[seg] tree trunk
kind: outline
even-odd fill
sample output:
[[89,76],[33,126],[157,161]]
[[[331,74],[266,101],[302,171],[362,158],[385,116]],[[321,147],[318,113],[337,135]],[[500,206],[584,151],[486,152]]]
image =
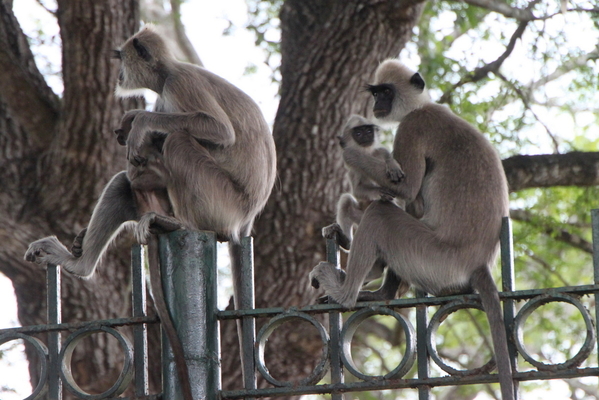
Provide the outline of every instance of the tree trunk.
[[[273,131],[278,153],[278,180],[265,211],[255,225],[256,307],[299,306],[313,303],[317,292],[310,287],[307,276],[310,270],[325,257],[325,244],[320,232],[322,227],[331,223],[336,202],[343,188],[344,170],[336,136],[351,112],[366,113],[369,98],[362,88],[372,80],[372,75],[379,62],[390,57],[396,57],[409,39],[423,7],[422,1],[386,1],[340,0],[323,2],[318,0],[286,0],[281,11],[281,99]],[[291,331],[282,325],[269,340],[267,365],[279,380],[295,380],[306,376],[313,368],[321,350],[315,330],[302,323]],[[224,387],[240,387],[238,359],[232,354],[223,359]],[[232,345],[234,340],[224,335],[223,342]]]
[[[114,138],[113,129],[118,125],[123,111],[136,106],[131,100],[123,104],[113,94],[119,66],[110,59],[111,51],[139,28],[138,0],[79,0],[75,1],[59,0],[57,15],[62,41],[62,65],[64,92],[61,99],[53,93],[36,67],[25,37],[12,13],[10,2],[3,0],[0,4],[0,112],[0,160],[3,190],[0,194],[0,240],[3,244],[0,250],[0,271],[12,280],[17,298],[19,318],[22,325],[44,324],[46,320],[45,299],[45,272],[39,266],[22,261],[29,242],[54,233],[63,243],[69,243],[88,222],[95,202],[104,186],[112,175],[125,167],[125,153]],[[128,245],[124,245],[101,265],[92,280],[80,280],[63,273],[62,298],[63,323],[130,316],[129,261]],[[120,372],[122,353],[116,345],[100,335],[94,335],[92,339],[83,341],[77,348],[72,361],[75,379],[84,390],[97,393],[109,389]],[[33,363],[29,368],[33,385],[37,384],[39,371]]]

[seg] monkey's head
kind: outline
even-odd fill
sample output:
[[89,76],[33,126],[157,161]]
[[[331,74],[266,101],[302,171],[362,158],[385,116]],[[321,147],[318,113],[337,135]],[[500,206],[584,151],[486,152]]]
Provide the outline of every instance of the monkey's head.
[[409,69],[402,63],[395,59],[387,60],[380,64],[375,73],[375,83],[367,86],[367,90],[373,95],[374,101],[373,112],[376,118],[385,121],[399,122],[410,112],[421,107],[431,100],[425,88],[425,83],[420,74]]
[[378,143],[378,135],[379,127],[373,124],[368,120],[358,115],[352,115],[348,120],[343,130],[342,134],[338,137],[341,147],[344,148],[354,143],[362,147],[368,147],[372,146],[376,143]]
[[160,35],[152,25],[146,25],[136,34],[130,38],[122,45],[120,49],[114,51],[113,57],[120,60],[120,70],[116,90],[116,94],[121,97],[127,97],[140,95],[144,89],[149,89],[159,94],[161,93],[170,65],[174,59],[169,50],[166,43]]

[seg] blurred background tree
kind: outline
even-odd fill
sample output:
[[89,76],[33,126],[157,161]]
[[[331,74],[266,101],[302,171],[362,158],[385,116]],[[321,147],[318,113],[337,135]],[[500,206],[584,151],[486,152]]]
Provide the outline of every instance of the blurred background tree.
[[[278,152],[279,181],[255,229],[257,307],[307,305],[319,295],[308,286],[307,274],[325,255],[319,229],[332,221],[337,198],[344,188],[344,171],[335,135],[351,113],[368,114],[369,97],[362,89],[381,60],[398,56],[422,72],[435,100],[444,103],[487,135],[501,154],[510,186],[515,249],[517,289],[587,284],[592,282],[590,209],[596,207],[599,166],[597,112],[599,9],[593,1],[409,0],[315,0],[247,1],[249,20],[244,27],[230,23],[223,35],[245,27],[256,34],[256,45],[264,50],[272,80],[280,84],[278,110],[272,126]],[[62,53],[60,65],[46,63],[29,49],[44,38],[44,29],[24,35],[13,13],[12,0],[0,0],[0,175],[4,190],[0,194],[0,271],[13,281],[22,325],[44,323],[44,275],[38,267],[21,261],[28,242],[52,233],[68,243],[87,222],[92,208],[107,179],[124,166],[124,155],[111,134],[123,111],[144,104],[115,100],[112,94],[118,66],[107,55],[138,28],[140,19],[138,1],[40,1],[57,20],[61,31],[52,38]],[[65,275],[63,307],[66,322],[127,316],[129,297],[126,242],[100,269],[92,281],[79,281]],[[527,343],[540,359],[558,360],[577,350],[583,323],[577,312],[561,305],[544,309],[526,332]],[[270,339],[268,365],[279,380],[307,376],[320,352],[313,329],[301,325],[281,328]],[[439,338],[443,356],[460,368],[482,364],[488,355],[488,342],[478,333],[486,331],[484,314],[466,311],[454,314],[441,327]],[[74,363],[79,384],[90,391],[104,391],[119,371],[114,345],[98,339],[78,348]],[[356,340],[356,356],[368,371],[393,367],[389,346],[402,344],[397,327],[383,319],[372,322]],[[184,32],[179,16],[201,11],[202,3],[154,0],[142,2],[142,19],[167,25],[173,41],[179,44],[182,58],[201,64]],[[557,389],[566,398],[596,398],[597,380],[580,379],[554,383],[542,382],[522,385],[525,398],[556,398]],[[234,324],[222,324],[224,387],[240,387]],[[495,385],[435,389],[436,398],[494,398]],[[353,398],[413,398],[414,391],[355,393]],[[32,382],[36,383],[37,370],[30,368]],[[151,378],[159,385],[156,366]],[[64,90],[49,89],[53,81]]]

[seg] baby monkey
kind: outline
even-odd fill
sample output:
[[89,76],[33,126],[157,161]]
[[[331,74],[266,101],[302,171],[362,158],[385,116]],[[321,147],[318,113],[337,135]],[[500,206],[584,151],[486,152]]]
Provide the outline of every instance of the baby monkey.
[[[336,236],[338,244],[346,250],[350,248],[354,227],[358,225],[367,206],[374,200],[382,199],[393,201],[394,195],[391,191],[382,187],[367,176],[345,162],[345,166],[347,170],[347,175],[352,191],[342,194],[337,204],[337,212],[336,223],[323,228],[323,237],[332,239]],[[400,166],[389,151],[381,145],[379,135],[380,127],[363,117],[354,114],[347,121],[342,132],[338,137],[340,145],[343,150],[344,161],[351,157],[371,157],[384,161],[386,168],[386,176],[390,183],[399,183],[404,177],[404,173]]]
[[[385,166],[386,176],[390,183],[396,184],[402,181],[405,175],[401,167],[390,152],[380,142],[380,127],[363,117],[354,114],[347,121],[342,132],[338,137],[340,145],[343,150],[343,156],[351,191],[342,194],[337,204],[337,211],[336,222],[323,228],[322,233],[326,239],[336,239],[337,243],[345,250],[349,250],[353,236],[353,230],[359,225],[365,210],[373,200],[396,202],[394,193],[387,188],[382,187],[362,172],[352,167],[347,160],[353,157],[370,157],[383,162]],[[381,300],[394,297],[396,292],[405,293],[410,286],[399,280],[392,270],[387,269],[387,275],[380,289],[373,291],[361,291],[359,301],[370,301]],[[386,266],[383,262],[374,265],[365,281],[367,282],[380,278]],[[312,280],[312,286],[318,288],[320,283],[316,280]],[[325,296],[319,300],[326,303],[329,296]]]

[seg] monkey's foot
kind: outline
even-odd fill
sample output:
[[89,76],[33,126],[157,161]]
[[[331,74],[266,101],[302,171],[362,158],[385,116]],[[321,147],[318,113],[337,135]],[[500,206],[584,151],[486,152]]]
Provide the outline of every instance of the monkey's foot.
[[322,236],[327,239],[331,239],[335,240],[338,245],[347,250],[351,249],[350,248],[351,242],[349,238],[344,234],[342,229],[339,224],[335,223],[330,225],[322,228]]
[[399,183],[404,179],[405,175],[403,171],[399,168],[394,168],[387,166],[386,173],[387,177],[390,181],[391,182],[395,184]]
[[71,247],[71,252],[73,256],[78,258],[82,256],[83,252],[82,245],[83,247],[83,241],[87,231],[87,228],[84,228],[75,238]]
[[177,219],[157,214],[154,212],[143,214],[134,230],[134,235],[138,243],[143,244],[147,244],[147,239],[151,234],[155,234],[171,232],[183,228],[182,224]]
[[[310,273],[309,277],[311,285],[315,288],[321,288],[325,290],[325,293],[330,294],[331,289],[332,291],[338,290],[344,282],[346,273],[335,265],[327,262],[320,262]],[[329,296],[325,296],[318,299],[318,302],[322,304],[327,303],[334,303],[335,301]]]
[[62,264],[66,257],[73,257],[62,243],[54,236],[50,236],[36,241],[30,244],[29,247],[24,256],[24,260],[38,264]]

